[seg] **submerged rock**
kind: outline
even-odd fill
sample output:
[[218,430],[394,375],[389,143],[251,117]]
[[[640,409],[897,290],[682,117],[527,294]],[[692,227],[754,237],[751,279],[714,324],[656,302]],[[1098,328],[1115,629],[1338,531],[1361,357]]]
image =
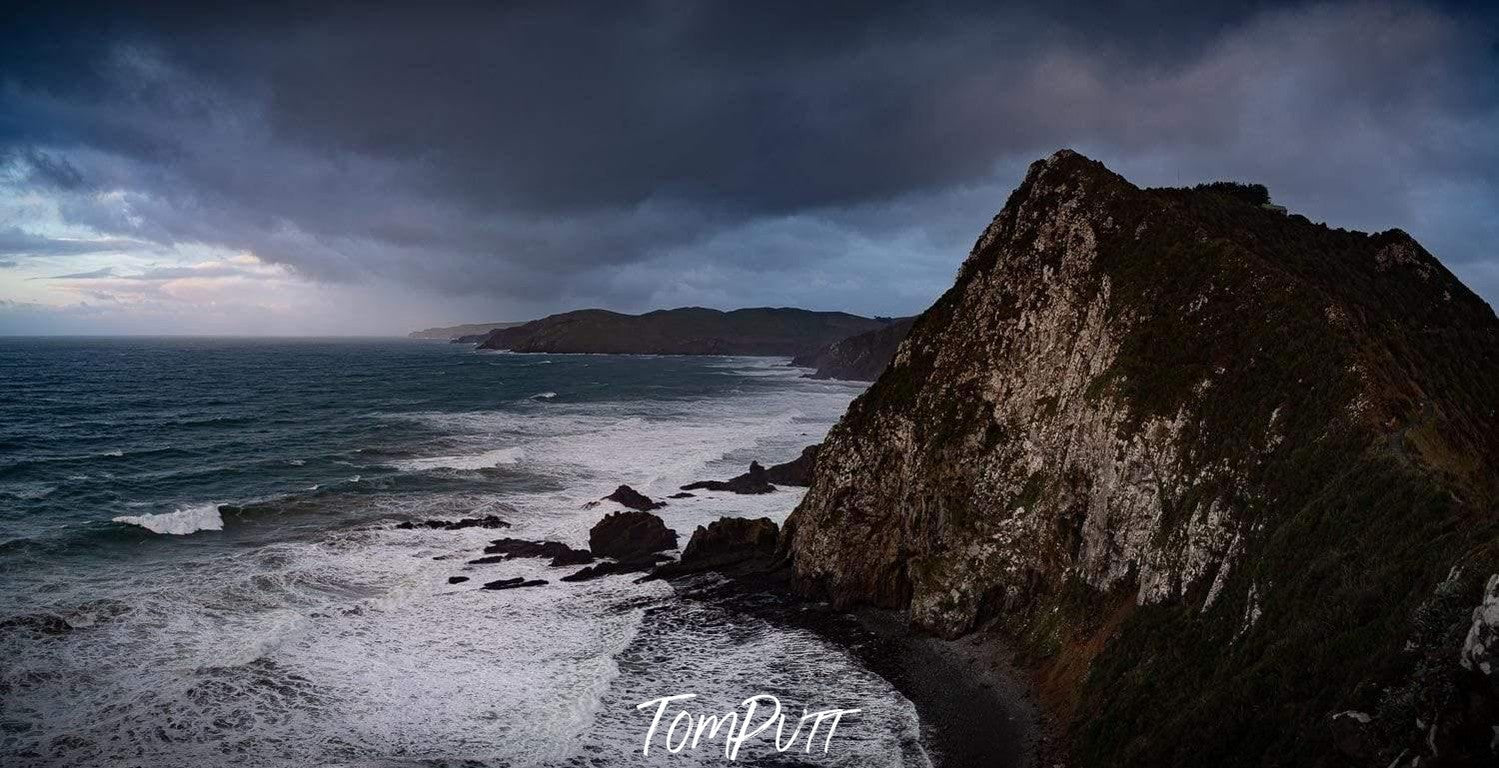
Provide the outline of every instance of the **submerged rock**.
[[639,557],[611,562],[603,562],[587,567],[561,578],[565,582],[578,582],[587,581],[605,576],[649,572],[664,556]]
[[46,635],[60,635],[71,631],[74,627],[62,617],[51,614],[39,613],[11,617],[0,621],[0,630],[27,630]]
[[632,509],[639,511],[647,511],[656,509],[666,506],[666,502],[657,502],[631,488],[627,485],[620,485],[615,491],[602,499],[604,500],[613,501]]
[[593,554],[586,550],[577,550],[559,542],[551,541],[534,541],[512,538],[496,539],[482,551],[489,556],[470,561],[470,564],[481,564],[497,562],[501,560],[519,558],[551,558],[554,565],[575,565],[593,561]]
[[469,577],[461,576],[453,576],[448,578],[447,583],[451,585],[452,584],[457,584],[469,581]]
[[529,587],[547,585],[549,583],[545,580],[527,580],[522,577],[512,577],[514,578],[502,579],[485,583],[481,588],[487,590],[500,590]]
[[488,515],[481,518],[466,518],[454,521],[433,519],[418,521],[408,521],[397,524],[394,528],[400,530],[427,529],[440,530],[460,530],[470,528],[496,529],[509,527],[509,523],[494,515]]
[[677,533],[667,527],[659,516],[643,511],[631,511],[608,514],[591,528],[589,538],[590,550],[596,555],[617,558],[623,560],[659,551],[673,549],[677,547]]
[[586,550],[570,549],[564,552],[560,552],[552,557],[549,566],[556,567],[581,565],[593,562],[595,558],[592,553]]
[[669,495],[668,498],[675,499],[691,498],[695,497],[695,494],[688,492],[680,492]]

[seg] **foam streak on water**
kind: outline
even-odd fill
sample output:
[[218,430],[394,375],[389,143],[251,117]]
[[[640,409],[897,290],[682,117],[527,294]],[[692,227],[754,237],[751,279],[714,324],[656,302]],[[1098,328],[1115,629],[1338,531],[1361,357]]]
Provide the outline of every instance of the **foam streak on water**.
[[113,518],[112,522],[140,526],[155,533],[164,534],[183,535],[205,530],[222,530],[223,522],[216,503],[209,503],[181,509],[170,513],[140,515],[136,516],[121,516]]
[[[571,585],[540,560],[466,566],[495,535],[556,539],[584,547],[590,525],[613,506],[586,507],[623,482],[659,498],[691,480],[737,474],[750,459],[781,462],[822,437],[858,390],[857,386],[804,380],[775,360],[478,355],[451,345],[381,342],[131,341],[0,341],[0,371],[15,392],[0,403],[0,628],[0,764],[11,765],[410,765],[427,761],[502,766],[655,765],[638,754],[648,719],[633,706],[656,695],[697,692],[704,708],[728,709],[750,694],[773,693],[790,708],[861,707],[826,755],[797,756],[811,765],[921,765],[911,705],[841,650],[810,634],[676,598],[670,585],[615,578]],[[694,527],[726,514],[785,518],[801,492],[787,489],[763,496],[699,495],[659,510],[684,541]],[[399,519],[490,515],[512,521],[511,530],[395,530]],[[548,579],[546,587],[496,592],[477,589],[484,581],[517,576]],[[671,765],[720,765],[722,752],[671,754]]]

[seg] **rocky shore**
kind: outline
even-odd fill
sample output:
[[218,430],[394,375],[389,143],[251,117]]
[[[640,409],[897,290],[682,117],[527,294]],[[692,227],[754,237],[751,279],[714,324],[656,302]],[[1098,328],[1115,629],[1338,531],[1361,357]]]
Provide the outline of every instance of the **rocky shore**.
[[1041,712],[1025,671],[1016,665],[1013,653],[990,629],[959,640],[947,640],[911,630],[908,616],[900,612],[864,609],[853,614],[861,628],[872,635],[866,642],[854,646],[856,654],[866,666],[892,683],[915,706],[922,725],[922,742],[938,768],[1029,768],[1040,764],[1043,740]]
[[[782,628],[808,631],[845,648],[868,669],[884,678],[914,705],[921,723],[921,746],[939,768],[1030,768],[1037,765],[1040,728],[1036,700],[1005,647],[983,632],[968,640],[945,640],[914,631],[903,613],[870,609],[847,611],[807,596],[795,583],[794,572],[784,557],[780,527],[770,519],[721,518],[695,530],[674,559],[669,553],[678,547],[680,537],[650,510],[665,506],[624,485],[604,499],[626,509],[604,513],[590,531],[589,549],[577,549],[560,542],[497,537],[475,558],[464,561],[464,570],[521,557],[547,559],[551,567],[585,566],[561,574],[555,581],[569,583],[614,576],[671,583],[679,599],[709,601],[722,608],[750,615]],[[447,579],[448,585],[492,591],[547,587],[553,580],[516,577],[491,579],[455,574]],[[399,529],[456,530],[509,527],[505,520],[489,516],[456,520],[413,520],[394,525]],[[818,446],[809,446],[796,460],[772,467],[778,480],[788,484],[810,482]],[[750,473],[763,483],[766,471],[755,462]]]
[[[683,599],[710,600],[785,627],[806,630],[844,646],[869,669],[883,677],[914,705],[921,723],[922,746],[938,768],[1030,768],[1039,764],[1042,744],[1041,712],[1025,672],[1016,665],[1008,646],[988,627],[962,640],[946,640],[913,629],[905,613],[865,608],[851,613],[807,597],[795,587],[792,570],[778,552],[779,530],[769,519],[724,518],[695,531],[680,562],[664,565],[647,577],[672,579]],[[706,575],[728,576],[727,581]]]

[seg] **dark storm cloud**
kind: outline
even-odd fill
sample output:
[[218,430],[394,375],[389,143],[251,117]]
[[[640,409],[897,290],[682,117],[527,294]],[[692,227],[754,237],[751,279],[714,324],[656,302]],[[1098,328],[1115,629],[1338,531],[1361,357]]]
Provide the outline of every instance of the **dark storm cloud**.
[[1408,228],[1492,297],[1499,293],[1492,211],[1499,200],[1499,104],[1492,14],[1459,5],[1183,3],[1013,5],[648,3],[445,5],[214,6],[22,10],[0,28],[0,150],[19,186],[49,194],[66,220],[119,240],[221,244],[332,282],[375,277],[559,308],[574,302],[638,308],[651,303],[804,303],[865,311],[912,312],[932,299],[1028,162],[1061,146],[1074,145],[1143,183],[1189,183],[1228,176],[1265,181],[1279,200],[1338,225]]

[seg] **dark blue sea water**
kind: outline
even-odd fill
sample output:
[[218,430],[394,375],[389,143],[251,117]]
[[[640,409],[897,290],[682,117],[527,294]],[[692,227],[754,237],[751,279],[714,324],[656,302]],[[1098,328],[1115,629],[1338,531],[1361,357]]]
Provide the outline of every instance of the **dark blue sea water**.
[[[647,722],[633,704],[662,695],[693,691],[722,709],[769,688],[797,707],[864,706],[866,711],[815,764],[896,765],[922,761],[910,704],[840,650],[813,637],[675,601],[670,587],[618,578],[567,585],[542,560],[466,566],[494,536],[551,538],[586,547],[587,530],[611,505],[589,506],[622,482],[660,498],[692,479],[737,474],[750,459],[781,462],[822,437],[859,388],[808,380],[775,359],[483,354],[459,345],[404,340],[106,339],[0,339],[0,697],[0,763],[7,765],[421,765],[471,761],[476,765],[656,765],[638,753]],[[769,496],[683,499],[660,511],[684,542],[694,527],[726,514],[785,518],[800,492],[787,488]],[[391,526],[401,520],[497,514],[515,525],[507,531],[400,531]],[[481,582],[518,575],[552,581],[547,587],[503,592],[478,591]],[[672,754],[675,765],[716,765],[722,753]]]

